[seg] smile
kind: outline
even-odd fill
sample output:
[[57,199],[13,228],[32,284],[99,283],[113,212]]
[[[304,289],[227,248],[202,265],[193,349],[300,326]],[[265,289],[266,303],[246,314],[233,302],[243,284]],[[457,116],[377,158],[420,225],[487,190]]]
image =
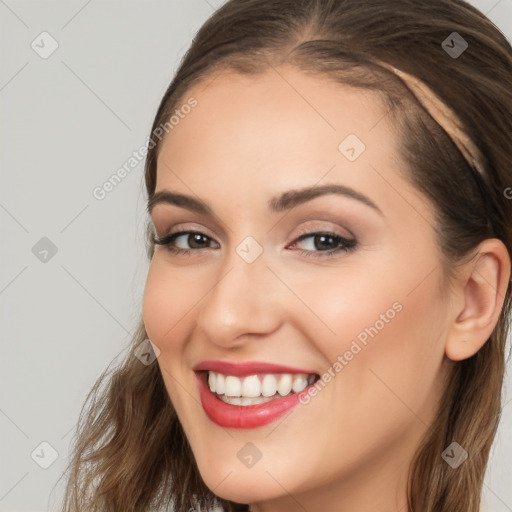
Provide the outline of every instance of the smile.
[[223,374],[210,371],[208,374],[208,384],[211,392],[216,394],[219,399],[226,403],[234,405],[248,406],[268,402],[272,400],[281,398],[304,390],[307,386],[315,381],[315,375],[300,374],[294,375],[288,373],[284,374],[258,374],[240,378],[236,376]]
[[[299,394],[311,386],[320,378],[317,373],[268,364],[245,363],[206,362],[194,367],[202,406],[208,418],[217,425],[229,428],[255,428],[273,422],[299,404]],[[207,370],[206,366],[216,367]]]

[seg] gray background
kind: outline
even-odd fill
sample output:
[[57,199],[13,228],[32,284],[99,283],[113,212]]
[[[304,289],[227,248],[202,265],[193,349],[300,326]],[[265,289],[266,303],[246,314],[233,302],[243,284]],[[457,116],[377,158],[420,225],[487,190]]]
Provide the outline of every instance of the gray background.
[[[65,466],[69,445],[81,404],[96,378],[111,360],[127,346],[139,315],[147,266],[143,234],[145,215],[142,162],[101,201],[92,196],[93,189],[101,185],[145,143],[156,109],[178,63],[197,29],[222,0],[140,1],[26,1],[0,0],[1,75],[0,80],[2,154],[1,159],[0,218],[3,244],[0,252],[1,380],[0,511],[16,512],[57,510],[63,485],[52,489]],[[512,399],[506,406],[486,479],[484,512],[512,512],[512,488],[509,483],[512,472]],[[512,0],[474,0],[470,2],[483,11],[512,39]],[[58,49],[45,60],[30,46],[45,30],[58,42]],[[47,237],[58,251],[43,263],[33,252],[34,246],[44,250]],[[46,470],[40,466],[52,463],[52,450],[41,442],[48,442],[59,455]],[[50,49],[51,40],[45,39],[43,51]],[[509,377],[506,400],[511,400]]]

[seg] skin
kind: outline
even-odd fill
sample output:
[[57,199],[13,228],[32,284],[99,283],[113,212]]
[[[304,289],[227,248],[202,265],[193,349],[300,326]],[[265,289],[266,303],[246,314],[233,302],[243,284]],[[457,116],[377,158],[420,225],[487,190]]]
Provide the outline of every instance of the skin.
[[[156,192],[166,189],[199,198],[210,206],[215,215],[199,214],[171,204],[156,204],[151,216],[158,237],[180,230],[197,230],[209,237],[190,255],[173,254],[163,246],[156,246],[146,283],[143,312],[147,334],[161,352],[158,360],[168,393],[177,412],[206,485],[222,498],[253,505],[253,510],[271,512],[327,510],[349,512],[406,512],[406,475],[416,447],[434,419],[440,397],[454,360],[468,358],[483,345],[497,322],[510,273],[510,262],[504,245],[495,239],[483,242],[472,261],[461,267],[452,288],[446,288],[433,229],[433,211],[427,200],[400,175],[400,160],[384,107],[373,94],[309,76],[287,65],[255,76],[242,76],[226,70],[208,85],[196,84],[185,97],[195,96],[199,104],[166,135],[158,159]],[[397,302],[403,307],[307,405],[299,405],[289,415],[261,428],[228,430],[211,422],[203,411],[192,367],[204,359],[254,360],[310,368],[321,375],[348,350],[359,333],[376,322]],[[315,198],[288,211],[271,212],[267,200],[288,190],[329,183],[351,187],[374,201],[381,214],[356,199],[332,194]],[[355,250],[327,257],[312,237],[298,242],[301,230],[311,233],[328,232],[358,240]],[[363,141],[367,149],[352,163],[337,148],[350,132]],[[252,263],[245,262],[235,250],[248,235],[258,241],[264,252]],[[246,468],[236,454],[249,441],[263,454],[254,467]],[[190,248],[184,235],[173,243],[180,248]]]

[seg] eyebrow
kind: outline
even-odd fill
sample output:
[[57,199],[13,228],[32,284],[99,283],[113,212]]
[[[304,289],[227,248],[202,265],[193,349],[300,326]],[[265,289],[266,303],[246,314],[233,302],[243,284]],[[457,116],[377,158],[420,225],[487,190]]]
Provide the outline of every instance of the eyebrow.
[[[299,205],[321,196],[329,194],[335,194],[354,199],[371,208],[383,216],[382,211],[373,201],[363,194],[349,187],[335,184],[315,186],[292,190],[287,191],[276,197],[272,198],[268,201],[268,207],[273,212],[280,212],[289,210]],[[213,215],[212,209],[204,202],[194,197],[166,190],[162,190],[157,192],[149,199],[147,209],[150,215],[156,205],[161,203],[174,205],[180,207],[202,214],[209,215]]]

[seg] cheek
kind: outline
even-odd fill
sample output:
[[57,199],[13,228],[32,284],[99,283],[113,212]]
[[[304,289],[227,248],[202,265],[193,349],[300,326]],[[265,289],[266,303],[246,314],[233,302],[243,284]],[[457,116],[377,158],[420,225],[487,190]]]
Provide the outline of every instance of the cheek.
[[172,267],[166,260],[164,254],[155,254],[150,266],[145,286],[143,304],[143,318],[148,336],[159,348],[163,352],[179,350],[180,342],[183,338],[182,334],[186,329],[193,316],[192,309],[204,296],[207,289],[201,285],[202,280],[189,270],[177,269]]
[[364,291],[353,287],[352,302],[345,304],[346,331],[342,331],[341,350],[333,351],[330,360],[335,360],[335,355],[342,354],[347,362],[340,374],[337,384],[341,396],[348,397],[357,425],[373,425],[376,420],[381,423],[383,433],[387,428],[390,435],[396,425],[414,424],[420,427],[431,422],[443,384],[441,376],[446,330],[442,297],[438,288],[438,273],[414,289],[419,280],[416,273],[399,277],[395,272],[393,279],[389,279],[384,286],[373,286],[373,294],[365,296]]
[[374,260],[372,265],[367,265],[364,272],[345,268],[338,279],[333,279],[332,273],[317,274],[314,284],[304,281],[294,289],[311,310],[305,313],[303,306],[296,308],[302,312],[302,316],[297,314],[295,319],[325,360],[325,379],[332,383],[338,394],[352,404],[363,404],[367,411],[370,403],[378,409],[396,405],[408,413],[401,400],[418,410],[424,409],[426,415],[430,414],[430,405],[440,390],[438,379],[443,359],[446,330],[446,310],[439,287],[440,271],[429,273],[435,265],[430,258],[421,261],[421,257],[404,266],[397,256],[380,263]]
[[163,251],[154,254],[148,273],[143,298],[143,320],[148,338],[159,348],[160,352],[157,361],[161,371],[165,386],[174,406],[178,412],[183,411],[188,395],[184,397],[182,391],[185,360],[184,359],[184,349],[189,333],[193,331],[195,323],[193,308],[207,291],[202,289],[201,280],[196,278],[190,271],[178,269],[169,264]]
[[[316,287],[303,286],[299,291],[311,300],[308,304],[336,334],[331,333],[312,313],[301,319],[302,328],[317,350],[321,351],[327,363],[323,379],[329,380],[305,408],[307,412],[300,426],[288,425],[288,439],[305,432],[322,432],[308,441],[311,446],[311,458],[307,463],[320,468],[322,472],[340,471],[339,459],[325,454],[323,439],[333,439],[329,449],[334,453],[342,453],[347,467],[373,457],[373,450],[390,449],[408,436],[421,434],[432,419],[443,386],[439,374],[443,353],[443,307],[437,287],[437,275],[425,281],[414,292],[410,293],[418,282],[417,269],[408,275],[391,272],[389,277],[382,273],[377,283],[378,273],[355,279],[347,277],[338,281],[318,282]],[[330,420],[319,424],[318,418],[327,415]],[[347,439],[362,441],[347,444]],[[286,455],[286,443],[283,448],[283,459]],[[282,479],[287,477],[283,469]]]

